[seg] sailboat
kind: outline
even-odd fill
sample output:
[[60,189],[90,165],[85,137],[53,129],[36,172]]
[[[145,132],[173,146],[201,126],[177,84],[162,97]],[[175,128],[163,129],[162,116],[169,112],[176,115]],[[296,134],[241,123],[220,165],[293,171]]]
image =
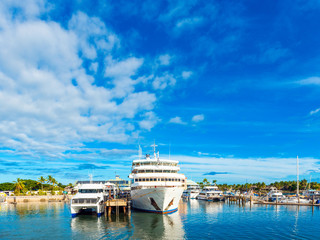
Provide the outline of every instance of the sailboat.
[[309,200],[302,198],[300,198],[299,189],[299,158],[297,155],[297,190],[296,197],[294,197],[288,198],[284,200],[281,202],[292,203],[309,203]]

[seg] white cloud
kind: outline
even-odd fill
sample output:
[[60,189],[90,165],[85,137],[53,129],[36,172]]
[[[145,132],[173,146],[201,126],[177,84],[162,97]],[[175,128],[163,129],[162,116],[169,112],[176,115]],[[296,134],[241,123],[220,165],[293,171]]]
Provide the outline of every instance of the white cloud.
[[202,17],[193,17],[191,18],[185,18],[180,20],[176,23],[176,27],[178,28],[187,27],[192,27],[202,24],[204,20]]
[[182,120],[181,118],[177,116],[178,117],[171,118],[169,121],[169,123],[173,123],[177,124],[186,125],[187,123],[183,121]]
[[114,61],[110,56],[106,59],[108,65],[105,71],[105,76],[108,77],[112,77],[116,78],[123,77],[129,77],[136,74],[136,72],[142,64],[143,63],[143,59],[141,59],[133,57],[126,59],[122,61]]
[[108,30],[103,22],[99,18],[93,17],[88,17],[85,13],[79,12],[74,14],[68,24],[69,29],[73,31],[77,35],[78,41],[79,46],[82,54],[87,58],[91,59],[95,59],[97,56],[97,49],[106,51],[111,50],[114,46],[119,47],[120,42],[117,36],[113,33]]
[[319,112],[320,110],[320,108],[317,109],[312,111],[310,111],[310,115],[313,115]]
[[171,57],[169,54],[164,54],[166,55],[160,55],[159,58],[160,65],[170,65]]
[[[239,158],[207,157],[201,157],[181,156],[172,156],[172,159],[179,160],[181,165],[181,172],[184,172],[188,176],[196,176],[200,181],[205,177],[213,179],[217,179],[220,183],[239,183],[264,181],[268,183],[281,180],[285,180],[289,177],[295,178],[296,172],[296,158]],[[309,175],[311,170],[318,171],[319,169],[319,159],[309,158],[300,158],[300,163],[299,168],[301,176]],[[225,172],[230,173],[225,175],[204,176],[204,174],[209,172]]]
[[296,82],[297,84],[302,85],[320,85],[320,77],[310,77]]
[[176,80],[172,74],[166,73],[164,75],[160,77],[156,77],[154,80],[152,84],[154,89],[157,90],[162,90],[168,87],[169,86],[174,86],[176,84]]
[[150,131],[160,120],[155,114],[154,112],[146,112],[143,117],[144,117],[144,120],[140,121],[139,124],[140,128],[145,129]]
[[[21,10],[19,17],[13,16],[10,6],[0,3],[0,96],[0,147],[22,154],[34,156],[42,156],[61,157],[65,156],[65,151],[83,147],[85,142],[95,141],[116,142],[125,142],[141,128],[149,130],[159,121],[152,111],[156,100],[156,95],[143,90],[136,92],[135,86],[137,82],[131,78],[143,63],[143,59],[132,56],[123,60],[113,60],[111,50],[115,52],[120,45],[117,36],[112,32],[97,18],[92,18],[80,12],[72,16],[67,29],[63,28],[60,24],[50,21],[46,22],[38,18],[42,11],[42,1],[21,1]],[[98,53],[110,56],[105,64],[106,70],[106,77],[112,78],[112,86],[104,87],[95,85],[95,77],[88,74],[82,64],[85,57],[89,62],[94,72],[98,69],[96,58]],[[132,124],[134,118],[139,118],[140,123]]]
[[182,74],[182,78],[185,79],[189,79],[193,73],[192,71],[183,71]]
[[192,117],[192,121],[195,122],[199,122],[204,120],[204,115],[202,114],[198,115],[196,115]]

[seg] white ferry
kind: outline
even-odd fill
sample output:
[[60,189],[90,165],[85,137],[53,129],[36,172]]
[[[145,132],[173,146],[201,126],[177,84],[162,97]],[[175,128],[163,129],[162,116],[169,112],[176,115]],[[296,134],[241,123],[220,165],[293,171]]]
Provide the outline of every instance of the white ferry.
[[70,206],[72,218],[76,216],[80,213],[89,211],[92,212],[96,212],[97,216],[101,216],[104,212],[104,208],[103,204],[109,197],[114,197],[116,193],[116,189],[114,184],[110,183],[102,184],[104,183],[87,183],[81,184],[80,182],[76,188],[78,192],[71,200]]
[[205,186],[199,194],[197,198],[197,199],[201,200],[214,201],[223,201],[224,199],[223,192],[219,190],[219,188],[215,185],[213,186]]
[[198,196],[201,191],[200,186],[198,184],[191,180],[187,180],[187,188],[183,193],[183,197],[186,198],[194,199]]
[[181,198],[183,192],[186,187],[186,179],[184,175],[179,173],[180,168],[178,165],[178,161],[172,160],[160,159],[159,152],[156,155],[155,149],[156,145],[154,143],[154,156],[152,159],[148,153],[144,159],[134,160],[132,164],[132,171],[129,176],[132,180],[131,189],[132,207],[139,210],[150,212],[165,214],[174,212],[178,210],[178,204]]

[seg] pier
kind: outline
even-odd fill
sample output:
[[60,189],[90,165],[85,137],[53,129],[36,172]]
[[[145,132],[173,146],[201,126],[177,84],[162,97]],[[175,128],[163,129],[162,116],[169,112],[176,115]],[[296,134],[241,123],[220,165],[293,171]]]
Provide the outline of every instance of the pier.
[[126,215],[130,216],[131,212],[131,201],[127,199],[109,199],[111,200],[107,200],[104,204],[104,208],[105,217],[107,217],[111,218],[111,214],[114,213],[115,213],[116,216],[119,216],[119,213],[122,212]]
[[292,202],[282,202],[278,201],[272,202],[266,201],[265,199],[257,197],[251,196],[225,196],[227,204],[228,203],[229,204],[233,203],[234,204],[238,204],[243,206],[247,203],[250,203],[250,205],[254,204],[269,205],[281,205],[300,206],[320,206],[320,204],[316,203],[315,204],[316,200],[314,197],[312,200],[311,198],[309,203],[303,202],[296,202],[298,203]]

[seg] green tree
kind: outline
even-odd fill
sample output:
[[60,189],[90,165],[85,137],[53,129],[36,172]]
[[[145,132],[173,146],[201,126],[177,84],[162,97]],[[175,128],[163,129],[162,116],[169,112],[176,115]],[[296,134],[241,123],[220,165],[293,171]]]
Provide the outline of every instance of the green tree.
[[38,184],[41,184],[41,188],[43,192],[43,185],[46,181],[46,179],[42,176],[38,178]]
[[52,178],[51,182],[53,186],[53,187],[58,184],[58,183],[55,178]]
[[10,191],[14,190],[14,183],[6,182],[5,183],[1,183],[0,186],[0,191]]
[[53,177],[50,175],[49,175],[46,180],[47,180],[48,185],[49,184],[52,184]]
[[17,178],[17,181],[14,181],[15,194],[18,195],[20,195],[22,191],[23,193],[25,190],[25,184],[24,186],[25,181],[21,180],[23,179]]

